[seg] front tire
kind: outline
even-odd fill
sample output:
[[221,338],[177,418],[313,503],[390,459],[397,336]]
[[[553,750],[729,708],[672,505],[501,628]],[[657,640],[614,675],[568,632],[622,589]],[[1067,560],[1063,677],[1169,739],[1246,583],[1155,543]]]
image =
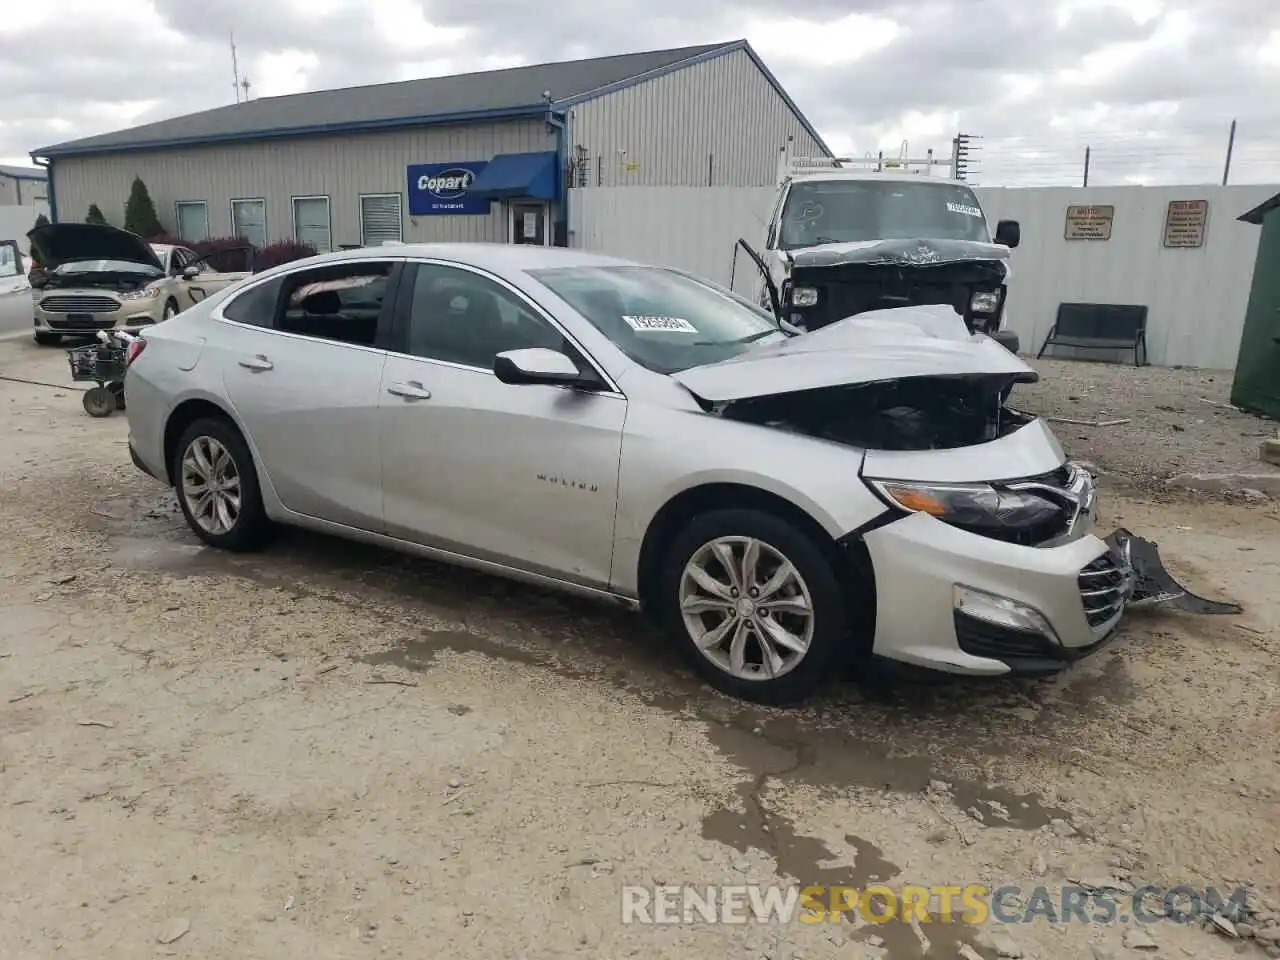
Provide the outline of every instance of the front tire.
[[170,320],[180,312],[176,300],[170,298],[165,304],[162,316],[162,322]]
[[676,536],[668,552],[659,581],[659,611],[666,628],[699,675],[719,691],[748,701],[779,706],[798,703],[811,695],[832,675],[839,660],[853,649],[847,630],[848,618],[837,572],[824,550],[812,537],[781,517],[755,509],[725,509],[700,515]]
[[190,528],[205,544],[238,553],[254,550],[267,543],[273,529],[264,507],[255,467],[250,450],[236,427],[225,419],[209,418],[196,421],[185,430],[175,450],[172,471],[179,504]]

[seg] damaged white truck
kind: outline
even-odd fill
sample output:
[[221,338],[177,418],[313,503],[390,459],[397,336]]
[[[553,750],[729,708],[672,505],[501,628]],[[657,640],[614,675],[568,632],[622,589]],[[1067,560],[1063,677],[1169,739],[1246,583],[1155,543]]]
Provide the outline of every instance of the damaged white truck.
[[[860,313],[909,306],[949,306],[957,334],[986,334],[1017,353],[1019,337],[1006,329],[1005,314],[1010,251],[1020,242],[1020,227],[1017,221],[1001,220],[992,231],[977,196],[964,182],[930,175],[938,160],[901,160],[893,170],[859,170],[859,164],[883,165],[883,161],[836,158],[790,158],[784,155],[779,162],[777,197],[765,233],[762,255],[745,240],[739,240],[762,274],[758,301],[783,321],[798,329],[813,330]],[[949,320],[950,313],[934,311],[933,316]]]

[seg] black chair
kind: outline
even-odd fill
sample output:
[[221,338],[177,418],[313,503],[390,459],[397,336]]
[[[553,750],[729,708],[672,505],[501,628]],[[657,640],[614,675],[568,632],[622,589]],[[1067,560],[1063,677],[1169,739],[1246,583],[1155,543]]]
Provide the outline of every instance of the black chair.
[[1051,345],[1084,349],[1133,350],[1135,367],[1147,364],[1147,346],[1145,337],[1148,309],[1146,305],[1097,304],[1090,303],[1060,303],[1055,322],[1037,355],[1038,360]]

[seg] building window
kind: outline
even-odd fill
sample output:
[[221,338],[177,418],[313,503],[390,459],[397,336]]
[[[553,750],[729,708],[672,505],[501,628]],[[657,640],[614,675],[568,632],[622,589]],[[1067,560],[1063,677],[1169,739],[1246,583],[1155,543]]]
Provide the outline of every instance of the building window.
[[379,245],[385,241],[402,241],[402,201],[401,194],[377,194],[361,195],[359,199],[360,207],[361,242],[362,246],[372,246]]
[[175,205],[176,220],[178,235],[188,243],[199,243],[209,238],[209,225],[207,205],[204,201],[178,201]]
[[330,205],[328,196],[293,197],[294,238],[297,242],[309,245],[319,253],[331,252],[332,248]]
[[243,238],[256,248],[261,249],[267,245],[265,199],[236,199],[231,201],[231,220],[232,232],[234,236]]

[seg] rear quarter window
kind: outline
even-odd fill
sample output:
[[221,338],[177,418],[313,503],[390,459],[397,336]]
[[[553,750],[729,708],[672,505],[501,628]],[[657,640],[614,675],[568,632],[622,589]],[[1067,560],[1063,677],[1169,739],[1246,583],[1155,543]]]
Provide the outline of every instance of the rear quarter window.
[[282,286],[283,278],[276,279],[254,286],[234,296],[222,309],[223,316],[227,319],[240,323],[267,328],[273,327]]

